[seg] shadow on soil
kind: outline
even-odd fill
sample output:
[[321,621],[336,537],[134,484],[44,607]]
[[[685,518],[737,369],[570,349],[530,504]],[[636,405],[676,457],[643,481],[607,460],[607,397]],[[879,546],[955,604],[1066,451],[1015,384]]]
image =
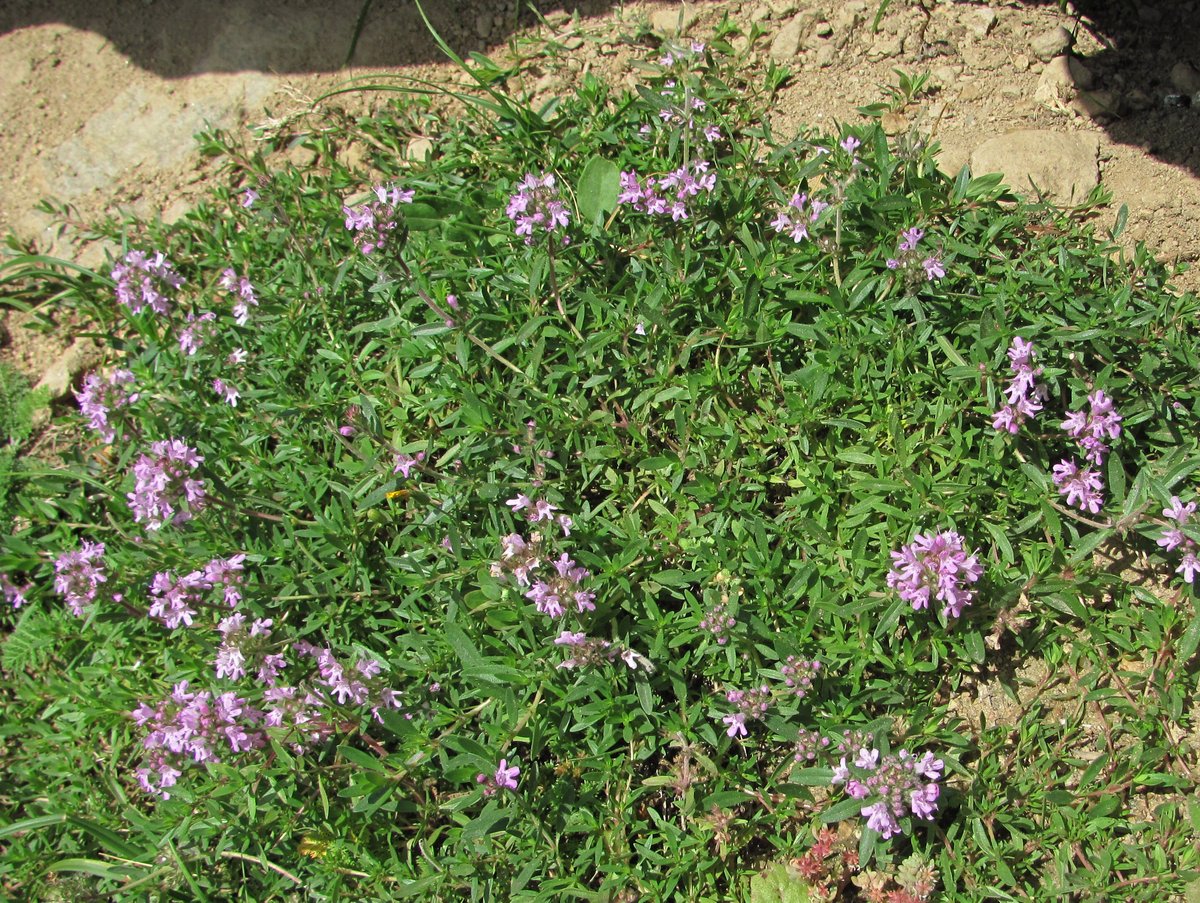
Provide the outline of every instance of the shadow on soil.
[[[27,26],[57,23],[100,34],[135,65],[166,79],[209,73],[248,71],[284,73],[337,71],[348,64],[361,67],[394,67],[445,60],[427,31],[413,0],[127,0],[117,4],[100,0],[3,0],[0,4],[0,35]],[[534,24],[536,17],[528,0],[425,0],[423,5],[432,24],[457,52],[464,53],[504,42],[516,29]],[[560,9],[586,16],[605,14],[617,0],[540,0],[532,4],[543,16]]]

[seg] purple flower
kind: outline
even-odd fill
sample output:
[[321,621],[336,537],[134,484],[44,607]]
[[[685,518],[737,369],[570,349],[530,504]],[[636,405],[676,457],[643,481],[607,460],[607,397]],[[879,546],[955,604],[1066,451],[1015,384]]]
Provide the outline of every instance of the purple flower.
[[395,454],[393,474],[399,474],[406,479],[410,477],[411,471],[414,467],[418,465],[425,459],[425,452],[418,452],[415,457],[400,453]]
[[64,598],[75,617],[84,617],[87,608],[96,600],[100,584],[107,581],[104,566],[105,547],[103,543],[94,543],[84,540],[80,550],[61,554],[55,562],[55,591]]
[[859,811],[867,821],[867,828],[880,834],[886,839],[902,832],[900,820],[911,814],[922,819],[932,819],[936,814],[940,788],[938,782],[945,764],[928,752],[919,759],[903,749],[896,753],[881,755],[877,749],[860,748],[852,764],[848,765],[845,757],[835,769],[831,784],[845,784],[847,795],[867,802]]
[[851,135],[848,136],[839,143],[839,146],[848,154],[854,155],[855,151],[861,146],[861,141],[856,137]]
[[1043,372],[1042,368],[1034,366],[1034,346],[1020,337],[1014,337],[1007,354],[1010,360],[1010,369],[1013,375],[1004,392],[1008,402],[993,415],[992,425],[995,429],[1015,435],[1026,420],[1035,417],[1043,408],[1042,402],[1046,389],[1037,383],[1037,377]]
[[239,277],[232,268],[227,268],[222,274],[219,283],[225,290],[236,294],[237,298],[232,308],[236,323],[241,326],[246,325],[249,317],[249,308],[259,306],[254,286],[246,277]]
[[184,281],[174,270],[162,252],[156,252],[152,258],[143,252],[134,250],[127,253],[121,262],[115,265],[110,275],[116,284],[116,295],[118,302],[129,308],[130,312],[135,314],[148,307],[157,314],[168,314],[172,304],[170,292],[179,289]]
[[1120,434],[1122,417],[1115,409],[1113,400],[1101,390],[1097,390],[1088,396],[1090,410],[1086,413],[1082,410],[1068,412],[1066,419],[1061,424],[1061,428],[1076,440],[1085,453],[1085,459],[1097,466],[1102,465],[1109,448],[1104,439],[1117,439]]
[[918,243],[924,236],[924,230],[914,227],[901,232],[901,241],[897,249],[902,252],[910,252],[915,250]]
[[703,160],[697,160],[658,177],[647,177],[643,183],[634,171],[622,172],[620,178],[621,191],[617,201],[632,207],[635,211],[658,216],[669,216],[676,222],[689,219],[693,200],[702,193],[709,194],[715,189],[717,179],[716,173],[710,171],[710,162]]
[[1053,480],[1061,495],[1065,496],[1068,504],[1093,513],[1098,513],[1103,505],[1103,482],[1099,473],[1089,468],[1080,468],[1075,462],[1064,459],[1052,469]]
[[401,190],[394,186],[377,185],[372,189],[376,199],[354,207],[343,205],[346,229],[353,232],[356,245],[365,256],[386,247],[392,233],[399,228],[400,220],[396,208],[401,204],[412,203],[414,192]]
[[243,193],[241,204],[242,207],[249,210],[260,197],[259,193],[252,188],[246,188]]
[[752,721],[761,720],[769,709],[771,698],[771,688],[765,684],[745,691],[739,690],[728,690],[725,695],[726,702],[734,706],[737,711],[723,716],[722,722],[727,725],[726,734],[732,738],[748,736],[746,724],[748,720]]
[[816,660],[807,661],[799,660],[794,656],[788,656],[785,663],[781,668],[781,673],[784,677],[785,685],[797,698],[803,698],[811,688],[814,679],[820,670],[822,664]]
[[[534,243],[535,232],[543,233],[550,238],[557,232],[565,233],[570,221],[570,211],[558,192],[554,175],[545,173],[540,177],[529,173],[517,185],[518,191],[511,195],[505,213],[516,225],[515,233],[524,237],[526,245]],[[566,244],[567,238],[564,233],[562,240]]]
[[210,691],[191,692],[187,681],[175,685],[170,695],[152,705],[143,702],[130,714],[136,724],[147,731],[143,741],[143,763],[134,771],[144,791],[164,799],[169,798],[168,788],[174,786],[188,764],[217,763],[221,761],[220,752],[226,746],[234,755],[263,746],[267,740],[261,728],[264,714],[231,691],[215,697]]
[[787,207],[779,212],[771,225],[776,233],[786,233],[797,244],[809,237],[808,226],[816,222],[828,204],[815,198],[811,199],[805,194],[797,192],[792,197]]
[[31,584],[21,587],[16,586],[11,580],[8,574],[0,573],[0,590],[3,594],[5,602],[10,605],[14,610],[18,609],[28,603],[24,593],[30,589]]
[[959,617],[966,606],[972,602],[975,593],[965,585],[978,581],[983,571],[975,555],[966,553],[961,535],[951,531],[944,531],[935,535],[917,534],[911,543],[892,553],[893,567],[886,577],[888,586],[896,589],[900,598],[910,603],[914,610],[928,607],[931,597],[943,602],[943,617]]
[[181,350],[189,356],[194,356],[212,334],[214,330],[212,323],[215,319],[215,313],[207,312],[197,317],[194,313],[189,313],[186,318],[187,325],[179,332],[178,340]]
[[477,783],[485,785],[483,792],[485,796],[492,796],[500,790],[507,790],[514,791],[518,788],[519,767],[508,765],[507,760],[502,758],[495,772],[491,775],[483,773],[478,774],[476,778]]
[[212,387],[215,393],[223,398],[226,403],[233,407],[236,407],[241,393],[233,386],[226,383],[221,378],[214,378],[212,382]]
[[76,393],[81,413],[89,419],[89,426],[100,434],[103,443],[112,444],[116,437],[116,426],[111,419],[113,414],[137,401],[141,395],[129,390],[135,381],[134,375],[129,370],[117,369],[106,379],[95,373],[89,374],[84,381],[82,390]]
[[159,530],[167,523],[178,525],[188,521],[205,506],[206,494],[203,482],[191,476],[205,459],[179,439],[171,439],[154,443],[149,454],[142,454],[133,468],[136,489],[127,495],[136,522],[145,523],[147,530]]
[[928,281],[944,278],[945,274],[944,267],[940,259],[935,256],[930,256],[925,259],[922,264],[925,270]]
[[170,629],[175,629],[182,625],[190,627],[199,607],[203,606],[203,596],[212,586],[201,571],[195,571],[177,579],[169,572],[161,572],[156,574],[151,584],[150,591],[154,599],[147,612],[148,616],[161,622]]
[[618,658],[632,671],[640,668],[648,673],[654,673],[655,666],[643,656],[629,648],[603,639],[587,637],[585,633],[565,630],[554,641],[554,645],[572,646],[572,656],[557,665],[559,669],[589,668],[608,663],[614,663]]

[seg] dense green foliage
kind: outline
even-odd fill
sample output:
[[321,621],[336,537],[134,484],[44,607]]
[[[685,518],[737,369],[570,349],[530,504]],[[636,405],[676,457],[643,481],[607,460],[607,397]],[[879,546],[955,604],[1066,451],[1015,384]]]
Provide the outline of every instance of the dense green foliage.
[[[1196,866],[1193,701],[1200,622],[1174,556],[1155,546],[1171,496],[1189,497],[1197,464],[1197,298],[1175,293],[1148,252],[1125,255],[1086,218],[1012,200],[993,177],[945,177],[916,137],[890,145],[874,123],[780,144],[762,124],[768,99],[731,75],[723,34],[702,51],[648,69],[648,88],[621,96],[589,76],[575,95],[535,111],[500,93],[493,63],[471,62],[483,89],[447,120],[409,98],[388,115],[304,135],[317,162],[297,170],[212,135],[208,146],[227,160],[225,187],[175,226],[127,222],[115,236],[129,249],[162,250],[185,280],[166,316],[117,305],[108,279],[79,277],[66,296],[107,335],[138,388],[113,445],[82,446],[60,469],[29,473],[0,569],[31,590],[5,641],[0,880],[8,893],[38,899],[555,899],[868,899],[871,880],[895,895],[935,869],[942,899],[1163,899],[1182,890]],[[187,765],[166,801],[144,792],[135,777],[145,734],[129,714],[178,684],[249,694],[253,680],[215,677],[218,609],[200,606],[192,626],[169,629],[146,613],[155,573],[181,574],[236,554],[246,554],[241,612],[274,621],[274,651],[300,640],[379,663],[404,706],[376,717],[353,705],[331,718],[331,736],[299,753],[285,731],[217,763]],[[826,761],[795,761],[806,730],[833,737],[869,729],[880,752],[932,752],[946,764],[936,816],[908,819],[890,840],[867,827]],[[588,570],[596,609],[547,618],[505,572],[503,538],[532,529],[512,500],[523,494],[574,520],[542,537],[543,572],[563,553]],[[957,531],[984,570],[962,618],[913,608],[887,585],[892,550],[935,531]],[[130,512],[131,470],[151,444],[171,438],[198,449],[209,499],[188,522],[147,531]],[[1058,423],[1100,388],[1125,418],[1103,469],[1104,509],[1081,513],[1057,494],[1051,469],[1072,451]],[[618,203],[618,170],[661,176],[703,157],[718,177],[678,222]],[[994,429],[1014,336],[1035,343],[1046,411],[1014,435]],[[526,174],[553,173],[571,216],[566,232],[524,244],[504,210]],[[85,541],[104,543],[108,577],[97,603],[77,619],[54,593],[54,559]],[[385,248],[362,255],[343,221],[377,181],[416,192]],[[743,739],[728,729],[726,691],[780,683],[789,656],[821,663],[810,693],[781,692]],[[827,203],[799,243],[770,225],[797,191]],[[564,669],[563,629],[613,643],[608,663]],[[243,327],[230,317],[226,267],[254,283],[258,301]],[[976,693],[1003,684],[1017,700],[1006,720],[979,719]],[[440,136],[428,162],[404,165],[400,151],[415,126]],[[373,181],[339,164],[336,143],[373,147]],[[218,313],[194,355],[179,346],[187,314]],[[502,759],[521,768],[515,791],[478,784]],[[897,252],[903,231],[924,230],[912,260]],[[733,621],[720,638],[709,626],[715,608]],[[223,402],[214,378],[237,387],[237,406]],[[313,667],[288,652],[291,674]],[[1032,668],[1046,679],[1017,689]],[[695,129],[672,119],[694,109]]]

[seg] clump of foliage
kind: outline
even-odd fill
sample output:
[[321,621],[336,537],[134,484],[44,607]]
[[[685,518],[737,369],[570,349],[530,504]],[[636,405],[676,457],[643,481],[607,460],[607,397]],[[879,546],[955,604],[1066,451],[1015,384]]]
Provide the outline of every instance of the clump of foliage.
[[[225,184],[178,224],[124,223],[110,279],[77,277],[68,296],[114,340],[115,360],[78,391],[92,441],[20,494],[0,566],[24,606],[6,643],[0,882],[17,895],[78,899],[139,893],[186,899],[333,898],[886,900],[1105,893],[1146,900],[1181,891],[1197,861],[1185,820],[1197,762],[1190,735],[1200,624],[1192,599],[1192,478],[1197,466],[1196,297],[1176,294],[1148,252],[1125,256],[1078,217],[1009,198],[996,177],[940,174],[931,149],[912,136],[891,146],[874,123],[778,142],[733,68],[725,31],[709,43],[665,47],[639,92],[621,94],[587,76],[576,94],[537,111],[498,90],[489,60],[468,63],[483,87],[456,119],[439,119],[411,100],[389,114],[307,136],[316,164],[296,170],[210,135],[227,162]],[[972,688],[1037,662],[1049,675],[1008,722],[973,717]],[[358,137],[376,149],[372,179],[339,164],[333,145]],[[413,121],[439,135],[430,159],[407,165],[398,152]]]

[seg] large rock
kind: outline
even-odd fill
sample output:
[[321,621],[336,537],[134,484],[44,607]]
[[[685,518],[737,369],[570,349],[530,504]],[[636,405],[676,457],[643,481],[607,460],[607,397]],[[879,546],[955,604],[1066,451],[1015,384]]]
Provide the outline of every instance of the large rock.
[[1082,133],[1066,133],[1047,130],[1019,130],[989,140],[976,147],[970,155],[969,162],[973,177],[993,172],[1003,173],[1007,184],[1018,193],[1033,196],[1039,191],[1051,195],[1060,202],[1081,202],[1099,182],[1098,158],[1099,142],[1094,135]]
[[772,42],[769,54],[772,59],[781,63],[787,63],[793,60],[799,52],[804,35],[803,30],[804,23],[797,17],[787,22],[779,31]]

